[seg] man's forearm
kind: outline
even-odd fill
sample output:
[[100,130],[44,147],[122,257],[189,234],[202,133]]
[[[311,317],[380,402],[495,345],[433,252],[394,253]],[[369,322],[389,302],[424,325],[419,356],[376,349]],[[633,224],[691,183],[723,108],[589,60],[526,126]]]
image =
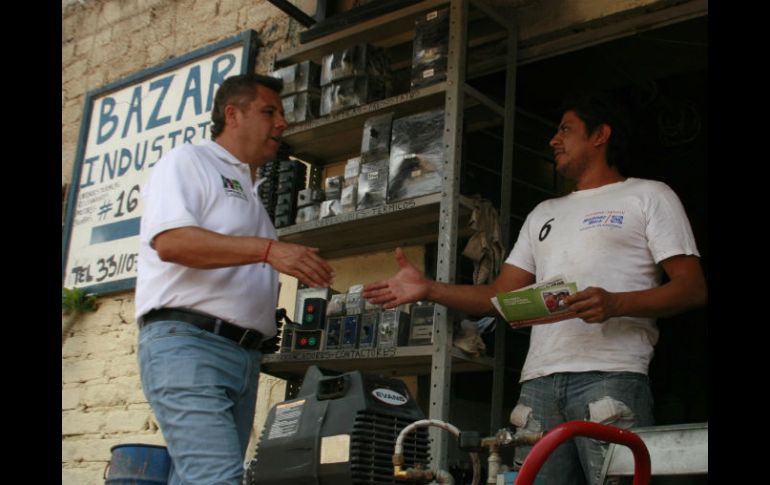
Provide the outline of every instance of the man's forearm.
[[264,256],[270,240],[263,238],[247,236],[228,236],[197,227],[184,227],[164,232],[155,237],[154,246],[160,258],[164,261],[199,269],[210,269],[256,263],[264,260]]
[[702,305],[706,303],[706,286],[696,281],[677,280],[669,282],[661,286],[647,290],[617,293],[619,303],[617,311],[618,316],[657,317],[664,317],[671,316]]
[[471,315],[488,315],[494,313],[494,307],[490,300],[496,293],[495,289],[490,285],[456,285],[432,281],[428,293],[428,300],[432,301],[465,313]]

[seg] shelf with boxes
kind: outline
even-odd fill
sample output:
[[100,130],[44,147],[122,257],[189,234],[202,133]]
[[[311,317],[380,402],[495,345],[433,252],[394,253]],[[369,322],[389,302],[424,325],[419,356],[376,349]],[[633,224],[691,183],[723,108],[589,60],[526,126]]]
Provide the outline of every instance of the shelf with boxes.
[[[435,279],[452,284],[457,276],[458,241],[468,234],[472,202],[459,191],[464,137],[477,130],[495,129],[501,133],[501,195],[510,185],[510,174],[506,166],[512,151],[513,90],[515,77],[515,32],[509,21],[475,0],[426,0],[313,40],[276,58],[275,71],[286,69],[289,89],[284,107],[293,121],[282,136],[292,156],[310,164],[317,173],[326,168],[326,201],[312,191],[323,191],[318,181],[297,195],[297,216],[290,225],[277,226],[280,240],[319,247],[323,256],[330,258],[390,249],[398,245],[436,243]],[[495,331],[495,357],[472,357],[459,349],[453,334],[457,316],[441,305],[435,305],[415,322],[414,310],[408,311],[409,341],[395,344],[386,337],[403,326],[390,321],[386,311],[347,309],[343,315],[328,314],[322,326],[287,324],[283,331],[281,352],[264,356],[263,371],[290,380],[300,379],[310,364],[341,372],[356,369],[387,375],[431,375],[429,415],[440,420],[448,418],[451,376],[455,372],[494,371],[492,415],[502,415],[495,407],[500,400],[504,332]],[[445,467],[446,437],[434,433],[437,467]],[[505,84],[488,89],[488,80],[475,78],[505,68]],[[386,89],[379,91],[378,72],[383,54],[393,77],[384,79]],[[339,211],[323,212],[331,189],[339,204]],[[346,191],[355,187],[355,203],[347,203]],[[332,306],[332,295],[317,295]],[[317,87],[304,82],[318,77]],[[500,195],[506,208],[510,196]],[[371,319],[376,312],[380,316],[375,325]],[[343,163],[345,177],[337,175]],[[305,314],[294,316],[304,322]]]
[[[308,365],[312,364],[332,370],[345,371],[352,369],[368,370],[391,375],[429,375],[433,349],[431,344],[435,304],[423,301],[386,310],[362,299],[362,284],[350,286],[344,294],[329,288],[302,288],[297,291],[293,319],[282,319],[280,353],[266,355],[263,361],[263,370],[271,375],[289,379],[302,377]],[[450,352],[458,370],[465,372],[488,371],[494,365],[491,358],[480,355],[479,349],[468,341],[460,344],[465,351],[453,347]]]
[[361,146],[364,123],[368,118],[390,112],[397,118],[441,107],[444,103],[445,91],[445,83],[440,83],[408,92],[290,126],[283,134],[283,140],[292,147],[292,153],[298,158],[314,164],[323,164],[329,161],[335,161],[356,156]]
[[[449,0],[426,0],[381,16],[351,25],[334,33],[287,50],[277,55],[275,62],[277,68],[310,60],[318,60],[325,56],[354,44],[366,43],[393,51],[394,65],[403,62],[398,53],[398,47],[412,42],[415,36],[415,21],[421,17],[429,15],[435,11],[449,6]],[[470,78],[506,68],[506,32],[492,16],[498,15],[482,2],[474,1],[468,16],[468,77]]]
[[383,47],[388,47],[402,43],[411,41],[414,35],[414,20],[420,15],[442,7],[448,5],[448,0],[426,0],[418,3],[381,16],[357,23],[326,36],[306,43],[296,48],[285,51],[279,54],[276,59],[276,65],[285,66],[319,58],[344,49],[350,45],[368,42]]
[[[344,349],[268,354],[263,357],[262,372],[284,379],[297,379],[303,376],[309,364],[316,365],[323,368],[343,372],[355,369],[390,376],[429,375],[433,349],[431,345],[421,346],[360,349]],[[493,359],[486,357],[471,357],[457,349],[451,349],[453,370],[457,372],[467,372],[488,371],[492,369]]]
[[[333,217],[306,222],[278,229],[278,237],[283,241],[308,245],[319,248],[324,257],[333,258],[387,249],[400,245],[411,245],[435,242],[438,231],[440,194],[436,193],[348,213],[344,213]],[[469,235],[468,222],[472,208],[470,201],[462,196],[460,205],[461,209],[459,236],[464,237]]]

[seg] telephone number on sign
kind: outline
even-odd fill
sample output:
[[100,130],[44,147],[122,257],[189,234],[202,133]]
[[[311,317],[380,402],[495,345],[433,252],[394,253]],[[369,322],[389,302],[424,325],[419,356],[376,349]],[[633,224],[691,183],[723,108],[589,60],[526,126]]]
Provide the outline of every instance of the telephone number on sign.
[[100,258],[93,264],[80,265],[72,268],[71,273],[73,280],[73,284],[98,283],[110,278],[124,274],[135,272],[138,262],[138,253],[125,253],[120,255],[112,255],[106,258]]

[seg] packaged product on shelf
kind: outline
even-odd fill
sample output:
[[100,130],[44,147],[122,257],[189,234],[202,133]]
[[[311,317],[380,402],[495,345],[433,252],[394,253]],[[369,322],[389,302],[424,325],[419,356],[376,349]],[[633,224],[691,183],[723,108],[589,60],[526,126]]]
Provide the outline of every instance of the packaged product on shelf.
[[319,218],[322,219],[338,215],[342,213],[342,208],[341,204],[339,200],[334,199],[332,200],[327,200],[322,202],[320,208],[320,213]]
[[376,347],[377,330],[380,313],[377,309],[374,311],[364,311],[361,315],[360,322],[360,332],[358,344],[358,349],[371,348]]
[[289,226],[295,223],[293,218],[288,214],[283,215],[276,215],[274,225],[276,229]]
[[387,194],[387,201],[392,202],[437,192],[442,189],[443,161],[444,155],[442,134],[444,123],[444,109],[442,108],[397,119],[393,122]]
[[315,62],[309,61],[305,61],[300,63],[284,67],[270,72],[269,75],[276,78],[282,79],[283,85],[282,95],[287,95],[300,92],[312,91],[317,94],[320,90],[320,78],[321,66]]
[[415,20],[415,36],[413,44],[411,83],[412,88],[422,87],[446,80],[449,24],[449,8],[442,8],[420,16]]
[[346,315],[355,315],[363,313],[365,299],[362,296],[363,288],[363,284],[356,284],[349,287],[345,303],[346,311]]
[[365,163],[361,164],[361,172],[359,176],[357,196],[357,210],[384,205],[387,199],[388,181],[388,159],[378,161]]
[[410,315],[399,307],[381,311],[378,326],[377,346],[381,348],[403,346],[407,346],[409,342]]
[[298,209],[297,211],[296,222],[298,224],[306,222],[318,220],[320,213],[320,203],[315,203],[315,204],[306,206]]
[[305,187],[306,167],[303,163],[292,160],[280,161],[280,166],[277,179],[278,184],[276,190],[277,194],[289,192],[295,193]]
[[391,129],[394,115],[392,111],[384,114],[368,118],[364,123],[361,147],[361,160],[365,162],[389,157],[391,134]]
[[346,314],[345,302],[347,297],[347,293],[339,293],[331,296],[331,298],[327,307],[327,316],[342,316]]
[[320,111],[321,116],[343,110],[361,106],[385,97],[384,83],[381,79],[370,76],[356,76],[331,83],[331,84],[322,87]]
[[390,69],[390,63],[383,48],[379,48],[366,44],[359,44],[322,57],[320,85],[325,86],[333,82],[356,76],[365,75],[374,76],[382,79],[386,84],[390,83],[391,74]]
[[325,198],[327,201],[332,200],[340,200],[341,196],[341,192],[344,185],[344,176],[333,176],[325,178]]
[[[331,288],[298,288],[296,294],[294,317],[293,316],[295,322],[301,322],[304,309],[305,300],[309,298],[322,298],[326,300],[330,300],[340,294]],[[329,306],[327,303],[326,315],[329,315]]]
[[358,179],[360,172],[361,161],[361,157],[355,157],[347,160],[345,167],[344,177],[345,179],[345,186],[357,185]]
[[318,118],[320,115],[320,93],[302,92],[304,93],[296,93],[282,97],[282,103],[285,114],[285,118],[288,124],[294,124]]
[[357,187],[358,189],[357,183],[342,188],[340,203],[341,203],[341,211],[344,213],[349,212],[353,212],[356,210],[357,200]]
[[319,204],[324,201],[324,192],[318,189],[312,188],[306,188],[298,192],[297,199],[297,207],[302,208],[309,205],[315,205]]
[[432,342],[433,319],[435,307],[434,303],[419,301],[412,305],[410,312],[410,322],[409,345],[426,345]]
[[274,211],[276,216],[287,216],[289,220],[293,220],[295,216],[297,208],[296,206],[294,194],[290,192],[282,193],[277,195],[277,200]]

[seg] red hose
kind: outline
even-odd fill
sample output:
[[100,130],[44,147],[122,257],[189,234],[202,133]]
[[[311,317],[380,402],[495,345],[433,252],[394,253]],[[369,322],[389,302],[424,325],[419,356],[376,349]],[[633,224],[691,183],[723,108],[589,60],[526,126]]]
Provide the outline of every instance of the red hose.
[[546,433],[533,447],[526,458],[516,478],[514,485],[531,485],[543,464],[550,454],[563,442],[576,436],[583,436],[609,442],[621,444],[630,448],[634,457],[634,476],[633,485],[648,485],[650,480],[651,468],[649,453],[644,443],[639,436],[627,430],[587,421],[570,421],[556,426]]

